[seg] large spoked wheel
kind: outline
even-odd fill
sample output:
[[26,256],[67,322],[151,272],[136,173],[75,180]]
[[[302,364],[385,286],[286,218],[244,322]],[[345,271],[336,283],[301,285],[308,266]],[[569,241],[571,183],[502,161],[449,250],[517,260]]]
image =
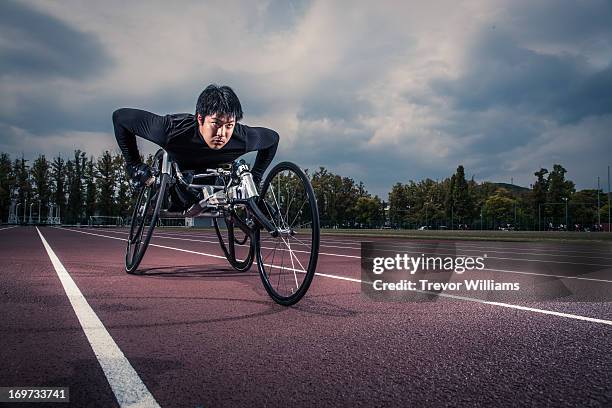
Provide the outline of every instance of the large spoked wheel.
[[315,194],[308,178],[298,166],[289,162],[282,162],[275,166],[267,176],[262,187],[259,205],[263,213],[280,233],[275,238],[265,231],[256,231],[255,245],[258,267],[265,289],[275,302],[284,305],[292,305],[299,301],[307,291],[314,276],[318,258],[320,229],[318,212]]
[[143,187],[140,191],[134,207],[131,220],[130,231],[126,251],[126,259],[125,268],[126,272],[131,274],[135,273],[138,266],[143,258],[153,233],[155,227],[158,221],[165,197],[169,174],[159,174],[152,185]]
[[234,208],[229,211],[224,218],[226,229],[224,230],[219,226],[217,218],[213,219],[216,233],[222,250],[225,256],[234,269],[241,272],[249,270],[252,265],[254,259],[255,245],[254,247],[253,231],[246,225],[246,212],[244,209]]

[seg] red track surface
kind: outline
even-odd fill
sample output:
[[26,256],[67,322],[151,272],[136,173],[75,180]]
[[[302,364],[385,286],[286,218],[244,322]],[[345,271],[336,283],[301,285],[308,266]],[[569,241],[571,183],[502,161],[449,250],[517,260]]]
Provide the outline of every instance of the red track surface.
[[[161,407],[274,406],[612,406],[612,307],[610,302],[586,303],[520,302],[535,310],[520,310],[487,304],[443,298],[433,302],[376,302],[361,294],[359,283],[317,275],[306,297],[293,308],[278,306],[267,296],[254,266],[249,273],[235,273],[224,259],[150,246],[140,269],[146,270],[145,276],[126,275],[123,269],[126,230],[39,228],[43,235],[149,391]],[[35,228],[0,229],[1,318],[0,323],[0,386],[70,386],[71,406],[119,406],[78,321]],[[418,250],[489,252],[493,268],[530,271],[588,276],[604,280],[599,282],[579,281],[599,290],[612,290],[612,252],[609,246],[582,246],[488,242],[447,242],[423,244]],[[321,253],[351,256],[320,255],[318,273],[360,279],[359,238],[323,236]],[[152,244],[222,256],[213,233],[204,231],[159,231]],[[536,310],[567,312],[567,317],[544,314]],[[384,240],[389,244],[404,245],[411,241]],[[579,320],[580,316],[595,318],[601,322]]]

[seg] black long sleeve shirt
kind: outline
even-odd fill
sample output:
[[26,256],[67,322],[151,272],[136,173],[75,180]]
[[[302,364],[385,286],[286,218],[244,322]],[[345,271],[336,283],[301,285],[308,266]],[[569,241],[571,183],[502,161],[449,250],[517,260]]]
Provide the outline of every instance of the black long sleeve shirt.
[[127,108],[117,109],[113,114],[113,120],[115,135],[119,146],[128,165],[134,165],[140,163],[140,159],[135,136],[140,136],[158,145],[167,151],[178,164],[181,169],[202,171],[207,168],[214,168],[221,164],[230,163],[246,153],[257,150],[256,160],[251,171],[255,179],[261,179],[266,169],[273,159],[276,152],[279,140],[279,136],[275,131],[260,127],[250,127],[237,122],[232,136],[226,145],[217,150],[211,149],[205,142],[199,132],[197,120],[194,115],[185,113],[161,116],[143,110]]

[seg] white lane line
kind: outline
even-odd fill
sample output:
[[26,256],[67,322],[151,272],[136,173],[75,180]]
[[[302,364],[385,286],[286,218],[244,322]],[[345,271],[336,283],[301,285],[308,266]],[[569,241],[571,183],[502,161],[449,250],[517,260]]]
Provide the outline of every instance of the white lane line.
[[[530,252],[529,249],[524,249],[514,247],[510,249],[520,250],[520,252],[514,251],[501,247],[482,247],[475,245],[471,245],[472,249],[468,248],[465,244],[461,243],[455,245],[419,242],[407,242],[401,245],[394,244],[390,243],[380,242],[380,244],[388,248],[397,248],[407,250],[428,247],[455,249],[459,251],[472,252],[481,252],[520,255],[545,256],[552,257],[580,258],[595,259],[603,259],[612,260],[612,257],[580,255],[570,255],[563,253],[552,253],[556,252],[576,253],[580,254],[591,253],[600,254],[609,252],[597,251],[568,251],[551,249],[549,252]],[[336,245],[331,245],[327,242],[335,242],[333,241],[321,241],[320,247],[334,248],[352,250],[359,250],[361,245],[354,242],[338,241],[340,243],[346,243],[346,246]],[[170,240],[172,236],[180,235],[178,236],[211,239],[216,239],[216,235],[212,236],[205,234],[200,235],[168,232],[163,232]],[[367,241],[367,237],[361,237],[363,241]],[[532,250],[536,251],[542,251],[546,248]],[[268,242],[270,241],[262,238],[262,242]],[[387,249],[386,251],[392,252],[392,249]],[[507,258],[497,258],[501,260]],[[420,251],[427,253],[427,251]]]
[[11,228],[15,228],[18,226],[12,226],[8,227],[0,228],[0,232],[2,230],[13,229]]
[[[445,240],[427,239],[407,236],[398,239],[411,243],[425,245],[434,245],[442,247],[454,247],[458,245],[462,247],[492,250],[498,249],[507,251],[508,249],[526,251],[532,250],[537,251],[548,250],[549,248],[545,247],[525,248],[514,245],[506,246],[494,246],[486,245],[488,242],[493,243],[501,241],[471,241],[476,243],[470,243],[460,239],[456,240]],[[601,253],[608,254],[610,250],[585,251],[587,250],[572,250],[557,248],[554,252],[583,253]],[[391,241],[391,238],[382,236],[355,236],[364,242],[369,238],[389,242],[398,242],[396,241]],[[351,244],[356,241],[326,240],[321,242],[330,243],[342,243]],[[566,243],[557,243],[553,241],[547,241],[546,245],[570,245]],[[522,241],[523,244],[533,244],[533,242]],[[580,245],[588,243],[588,241],[583,241]],[[612,245],[606,244],[611,249]]]
[[[563,279],[571,279],[612,283],[612,280],[601,279],[597,278],[587,278],[580,276],[568,276],[548,274],[534,272],[530,272],[510,270],[489,268],[486,268],[482,270],[506,273],[510,273],[539,276],[552,277]],[[217,244],[219,241],[208,241],[184,238],[172,237],[166,237],[155,235],[159,238],[193,242],[199,242]],[[185,251],[191,253],[216,257],[220,257],[219,256],[198,252],[184,250],[177,248],[162,246],[155,244],[149,244],[163,248],[175,249],[179,251]],[[338,257],[355,258],[360,259],[360,256],[337,254],[320,252],[319,255],[322,255]],[[77,232],[115,239],[122,240],[126,239],[90,233],[82,231],[71,230],[69,231]],[[296,252],[302,252],[306,253],[306,251],[293,250]],[[263,247],[262,249],[273,249],[275,248]],[[128,234],[125,232],[115,232],[121,234]],[[286,250],[278,248],[279,251],[284,251]],[[477,269],[470,272],[479,272]],[[381,250],[385,252],[390,250]],[[582,265],[590,265],[588,264],[579,264]],[[225,259],[223,256],[219,258]]]
[[[151,246],[166,249],[174,250],[182,252],[200,255],[207,256],[211,257],[226,260],[225,256],[222,256],[206,253],[178,248],[155,244],[150,243],[149,246]],[[116,237],[99,234],[89,232],[81,231],[65,228],[57,227],[60,229],[89,235],[103,237],[111,239],[123,241],[127,241],[127,239]]]
[[[514,246],[486,246],[489,242],[494,243],[500,241],[476,241],[479,243],[471,243],[461,239],[453,240],[443,240],[429,239],[417,237],[406,236],[398,239],[404,240],[409,243],[421,245],[434,245],[440,247],[445,247],[454,248],[458,245],[468,248],[486,249],[492,251],[496,249],[507,251],[509,249],[528,251],[530,250],[537,251],[547,250],[549,248],[525,248]],[[355,240],[365,241],[369,238],[390,242],[397,242],[389,240],[393,239],[384,235],[378,236],[373,235],[359,236],[355,236],[354,240],[327,239],[330,235],[322,235],[321,241],[321,245],[325,245],[328,243],[355,244]],[[170,230],[166,234],[178,234],[182,236],[213,238],[217,237],[214,233],[203,230],[199,234],[194,231],[188,234],[182,231]],[[601,253],[608,254],[609,250],[590,251],[582,250],[570,250],[558,248],[553,251],[557,252],[580,253],[580,254],[589,253]],[[570,245],[562,242],[558,245]],[[546,242],[549,244],[556,244],[553,242]],[[612,250],[612,245],[609,246]],[[514,242],[508,242],[511,244]]]
[[137,408],[160,407],[149,391],[123,353],[112,338],[75,283],[38,228],[36,227],[38,233],[77,317],[116,398],[121,407]]
[[[502,307],[533,312],[542,314],[568,318],[595,323],[599,323],[608,325],[612,325],[612,321],[608,320],[592,318],[584,316],[541,309],[522,306],[499,302],[495,302],[479,299],[447,294],[423,291],[416,291],[422,293],[435,294],[439,296],[461,300]],[[329,274],[321,273],[316,272],[315,275],[340,280],[350,281],[356,283],[360,283],[372,284],[372,282],[365,282],[359,279],[351,278]],[[155,246],[179,251],[225,259],[224,257],[170,247],[154,245]],[[81,233],[125,241],[124,239],[74,230],[67,229],[65,230]]]
[[[211,241],[203,240],[199,239],[185,238],[181,238],[172,236],[168,236],[161,234],[155,234],[154,237],[157,238],[190,242],[197,242],[213,244],[218,245],[219,241],[215,235],[215,240]],[[323,252],[319,252],[319,255],[352,258],[360,259],[360,256],[339,254],[327,253]],[[128,235],[128,232],[114,231],[108,231],[124,235]],[[293,252],[304,253],[310,253],[309,251],[295,250],[294,248]],[[266,247],[262,247],[260,248],[269,250],[273,250],[276,248]],[[279,251],[287,251],[287,249],[278,248]],[[248,247],[248,245],[236,245],[242,247]],[[82,232],[80,231],[70,230],[76,232]],[[151,244],[149,244],[155,246],[157,245]]]
[[[490,271],[506,273],[522,274],[527,275],[532,275],[549,277],[553,277],[563,279],[570,279],[592,281],[610,283],[612,283],[612,280],[601,279],[597,278],[588,278],[580,276],[566,276],[540,273],[532,272],[519,271],[496,269],[488,268],[484,268],[483,271]],[[475,272],[478,270],[473,270],[471,272]]]
[[[490,250],[485,248],[477,249],[472,249],[460,248],[459,246],[455,247],[446,246],[441,249],[456,249],[457,251],[472,252],[481,252],[506,254],[519,255],[544,256],[553,257],[578,258],[612,260],[612,257],[579,255],[555,254],[551,253],[535,252],[526,252],[506,251]],[[387,248],[396,248],[410,250],[424,247],[418,244],[408,244],[400,246],[398,245],[388,245],[384,243],[377,243],[379,246]],[[393,250],[387,249],[388,252]],[[426,250],[422,252],[428,253]]]
[[[533,312],[543,314],[550,315],[595,323],[605,324],[612,326],[612,321],[609,320],[593,318],[579,315],[548,310],[510,304],[508,303],[488,301],[480,299],[461,296],[442,293],[418,290],[413,291],[426,294],[436,295],[442,297],[468,301],[477,303],[490,305]],[[355,279],[352,280],[356,282],[372,285],[374,283]],[[334,278],[342,278],[332,275],[326,275],[327,277]]]

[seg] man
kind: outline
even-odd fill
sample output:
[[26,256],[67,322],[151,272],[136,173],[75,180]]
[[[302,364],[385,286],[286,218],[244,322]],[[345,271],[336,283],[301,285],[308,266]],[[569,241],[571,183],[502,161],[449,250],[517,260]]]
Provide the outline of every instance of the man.
[[194,170],[200,172],[207,168],[214,168],[221,164],[230,163],[247,152],[258,151],[255,162],[251,171],[255,182],[258,186],[265,171],[273,159],[277,149],[279,136],[274,130],[258,127],[251,127],[237,123],[244,117],[239,99],[230,87],[211,84],[205,88],[198,98],[195,115],[183,113],[160,116],[143,110],[124,108],[116,110],[113,114],[113,122],[116,139],[126,161],[128,173],[137,187],[143,186],[151,177],[151,169],[141,161],[136,142],[136,135],[144,138],[162,147],[178,164],[181,170]]

